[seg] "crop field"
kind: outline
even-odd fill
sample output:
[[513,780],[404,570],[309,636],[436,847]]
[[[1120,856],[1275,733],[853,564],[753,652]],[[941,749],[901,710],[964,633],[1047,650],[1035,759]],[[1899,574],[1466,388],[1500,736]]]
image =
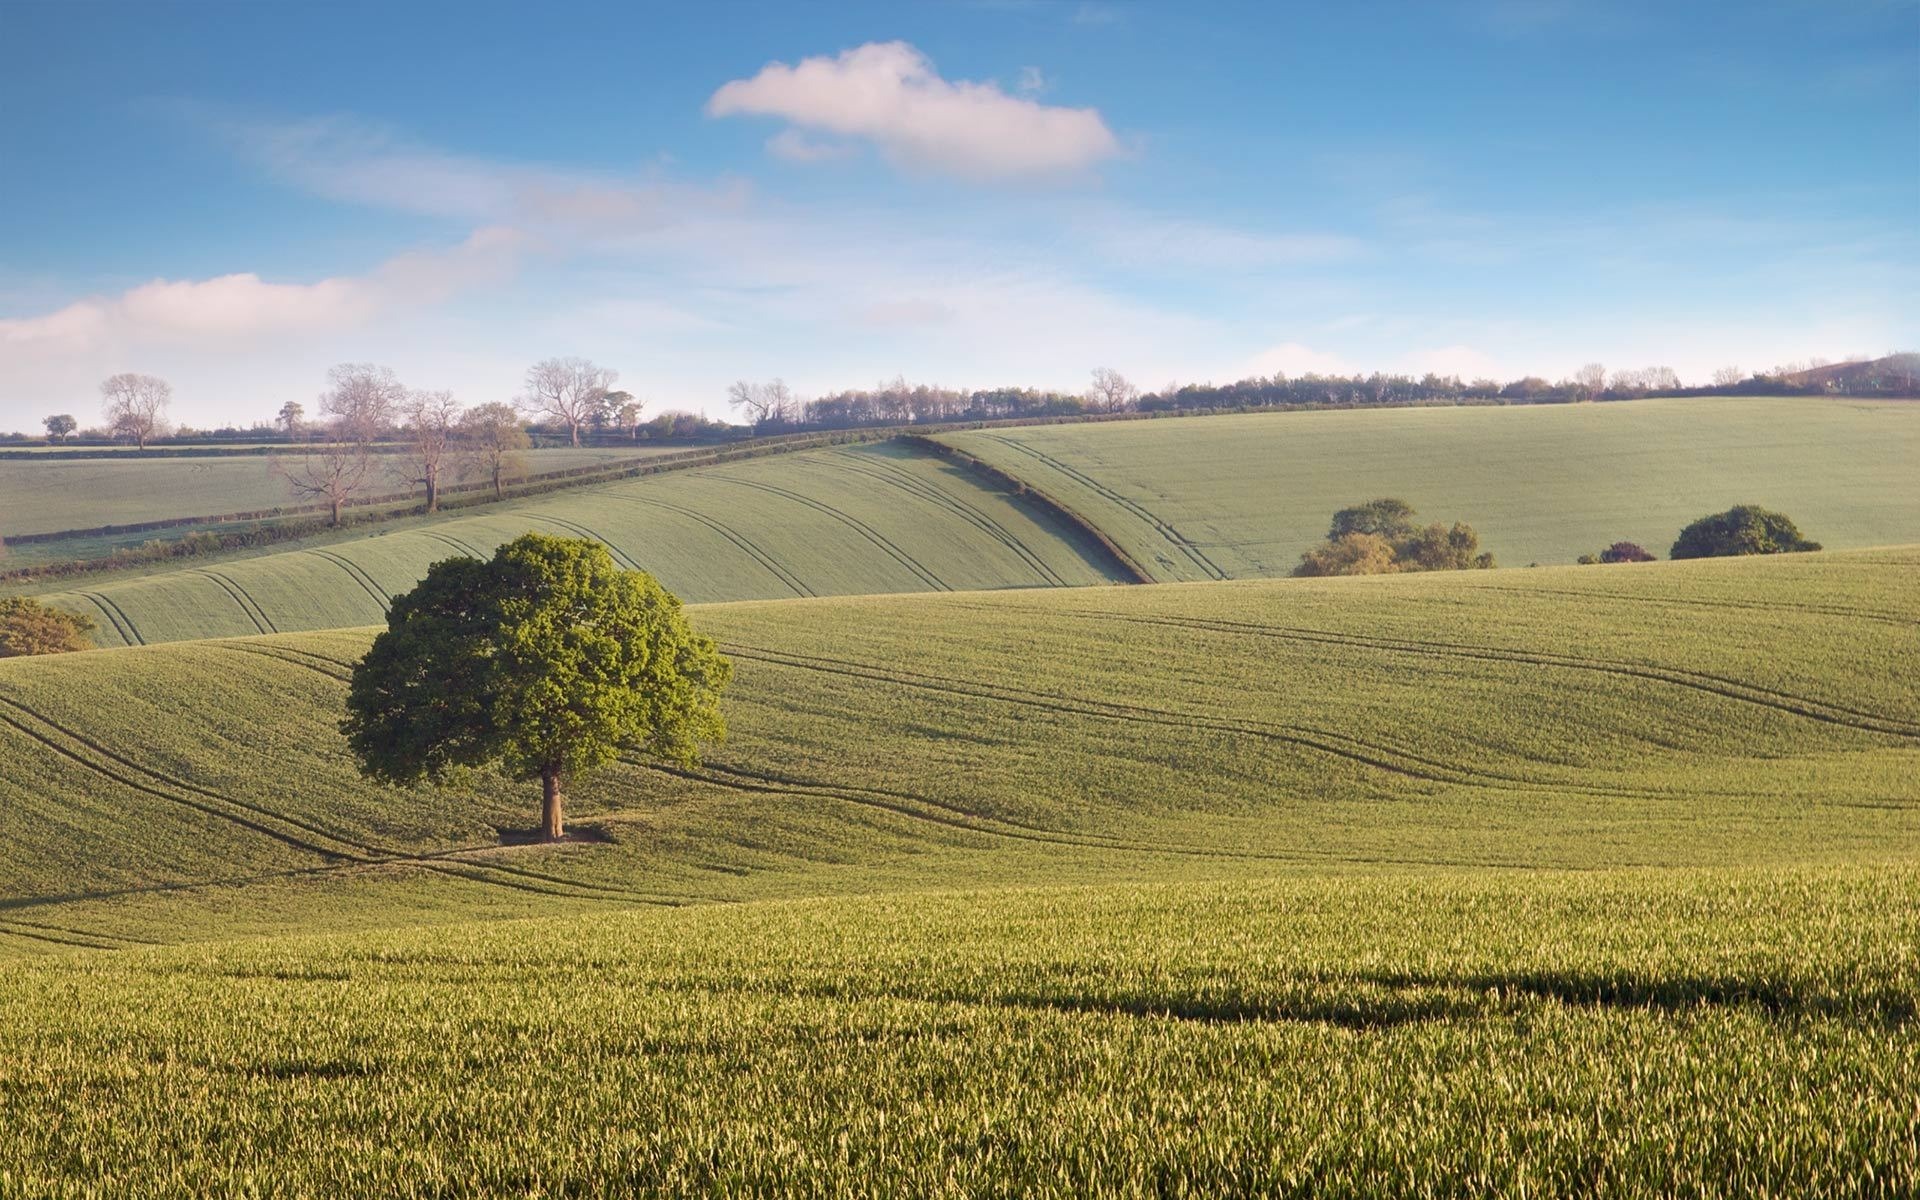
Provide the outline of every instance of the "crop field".
[[366,630],[253,637],[0,662],[0,1000],[0,1191],[118,1194],[631,1194],[637,1190],[954,1194],[1910,1194],[1920,1181],[1920,683],[1920,553],[1903,549],[1622,567],[733,603],[692,612],[736,660],[730,740],[690,772],[625,763],[570,789],[579,840],[553,848],[514,844],[537,810],[533,789],[482,773],[440,790],[391,790],[358,778],[332,728]]
[[1269,414],[1018,428],[944,435],[941,439],[1030,483],[1101,528],[1157,580],[1170,581],[1285,576],[1341,507],[1382,495],[1412,502],[1424,521],[1469,522],[1502,565],[1567,563],[1624,538],[1664,555],[1679,530],[1694,518],[1744,502],[1790,512],[1807,536],[1832,548],[1901,544],[1920,539],[1920,488],[1912,479],[1920,454],[1920,404],[1829,399],[1698,398],[1500,408],[1423,408]]
[[[292,498],[284,480],[274,474],[269,456],[117,458],[112,450],[93,458],[48,460],[0,459],[0,538],[178,518],[209,516],[309,503]],[[629,448],[555,448],[527,452],[526,459],[530,475],[659,453],[645,446]],[[397,478],[383,480],[373,489],[380,493],[406,491],[408,485]],[[382,455],[380,462],[399,464],[398,455]]]
[[622,565],[644,567],[689,601],[1103,583],[1113,579],[1084,538],[1037,505],[992,488],[940,459],[885,444],[794,453],[583,488],[438,519],[401,522],[355,540],[133,578],[109,577],[90,587],[50,594],[47,601],[87,614],[99,624],[101,645],[128,644],[363,625],[382,619],[387,598],[412,586],[431,562],[461,553],[485,558],[496,545],[532,528],[566,537],[589,536],[606,543]]

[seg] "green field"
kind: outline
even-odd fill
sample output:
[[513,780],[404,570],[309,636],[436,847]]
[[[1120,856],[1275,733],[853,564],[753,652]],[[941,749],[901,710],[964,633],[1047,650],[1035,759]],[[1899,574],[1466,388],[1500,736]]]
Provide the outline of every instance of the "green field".
[[1920,537],[1920,405],[1897,401],[1713,398],[1548,406],[1425,408],[1253,415],[1035,427],[945,435],[942,439],[1042,489],[1099,526],[1156,579],[1168,581],[1283,576],[1325,531],[1334,510],[1380,495],[1412,502],[1424,520],[1469,522],[1504,566],[1569,562],[1624,538],[1663,556],[1683,525],[1702,515],[1749,502],[1788,512],[1808,537],[1833,548],[1902,544]]
[[429,521],[400,522],[354,540],[132,578],[106,576],[93,586],[50,594],[48,600],[87,614],[100,625],[99,642],[110,645],[363,625],[382,619],[387,597],[410,588],[432,562],[457,554],[488,555],[496,545],[532,528],[562,536],[588,536],[606,542],[622,565],[645,567],[689,601],[1102,583],[1112,579],[1084,540],[1037,505],[993,488],[938,458],[883,444],[785,454],[571,490]]
[[481,775],[447,791],[396,791],[359,780],[332,729],[363,630],[189,643],[0,664],[0,990],[0,1187],[29,1193],[86,1183],[107,1194],[630,1194],[635,1190],[960,1194],[1565,1193],[1909,1194],[1919,1180],[1920,689],[1907,665],[1920,647],[1920,555],[1909,549],[1610,568],[786,601],[702,606],[692,614],[737,660],[729,742],[692,773],[623,765],[571,791],[581,841],[553,848],[509,844],[536,815],[531,787]]
[[[292,498],[285,480],[274,474],[269,455],[116,459],[110,450],[97,458],[49,460],[0,459],[0,538],[152,521],[258,511],[310,502]],[[527,452],[528,473],[554,472],[606,462],[643,457],[660,451],[637,445],[630,448],[558,448]],[[379,494],[408,491],[406,482],[383,475],[371,490]],[[397,465],[401,456],[382,455],[379,461]]]

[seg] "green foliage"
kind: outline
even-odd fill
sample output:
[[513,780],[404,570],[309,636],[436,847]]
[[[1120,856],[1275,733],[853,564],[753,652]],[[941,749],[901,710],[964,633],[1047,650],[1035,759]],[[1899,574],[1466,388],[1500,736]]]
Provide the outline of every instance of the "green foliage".
[[1380,499],[1336,512],[1326,541],[1304,552],[1292,574],[1303,577],[1376,574],[1492,568],[1493,555],[1479,552],[1478,536],[1470,526],[1456,522],[1450,529],[1438,523],[1419,528],[1413,521],[1415,510],[1403,500]]
[[1336,541],[1349,534],[1365,534],[1377,536],[1391,541],[1413,531],[1414,508],[1405,501],[1393,498],[1382,498],[1335,512],[1327,537],[1327,541]]
[[1816,551],[1822,548],[1820,543],[1805,540],[1792,520],[1783,514],[1752,505],[1740,505],[1724,512],[1700,518],[1684,528],[1670,550],[1670,558],[1683,559]]
[[1636,543],[1628,541],[1617,541],[1601,551],[1598,556],[1583,555],[1579,561],[1586,564],[1611,564],[1655,561],[1656,556]]
[[0,597],[0,658],[56,654],[93,648],[93,644],[89,636],[96,628],[89,618],[24,597]]
[[621,570],[598,542],[528,533],[500,547],[489,562],[457,557],[434,564],[421,584],[394,600],[387,627],[353,671],[343,732],[367,775],[396,784],[444,777],[455,768],[498,763],[511,773],[551,780],[602,766],[622,750],[641,751],[688,766],[696,761],[699,744],[725,737],[717,700],[732,671],[711,640],[692,631],[676,598],[645,572]]

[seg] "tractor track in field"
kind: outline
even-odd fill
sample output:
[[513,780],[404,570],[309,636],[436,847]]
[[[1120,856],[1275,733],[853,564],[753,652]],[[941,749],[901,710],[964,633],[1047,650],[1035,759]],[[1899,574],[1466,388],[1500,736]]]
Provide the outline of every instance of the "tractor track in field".
[[[304,653],[288,647],[270,647],[251,645],[240,642],[213,642],[218,648],[264,658],[315,672],[342,684],[349,683],[351,679],[350,673],[338,673],[318,664],[336,662],[317,655],[308,655],[304,658],[292,656]],[[308,662],[306,658],[317,660]]]
[[1598,590],[1560,589],[1541,587],[1519,587],[1476,583],[1473,590],[1515,595],[1548,595],[1573,597],[1585,600],[1601,600],[1632,605],[1749,611],[1778,615],[1800,614],[1830,616],[1879,622],[1906,628],[1920,628],[1920,618],[1839,605],[1797,603],[1786,606],[1709,599],[1634,595]]
[[462,540],[447,534],[435,531],[423,531],[427,536],[451,547],[463,556],[476,558],[484,560],[487,556]]
[[693,509],[649,497],[629,496],[628,501],[651,506],[677,514],[703,525],[734,545],[760,566],[800,597],[814,597],[818,594],[779,563],[777,559],[739,532],[718,519]]
[[74,933],[67,931],[47,932],[48,927],[26,925],[28,924],[0,919],[0,936],[9,936],[69,948],[96,950],[112,950],[124,948],[104,935]]
[[1245,721],[1124,703],[1076,700],[1070,697],[993,685],[971,685],[855,661],[806,656],[727,642],[721,648],[728,654],[756,661],[981,700],[1107,720],[1153,724],[1187,731],[1201,729],[1280,742],[1397,775],[1437,784],[1509,790],[1563,792],[1603,798],[1669,799],[1665,794],[1572,781],[1546,781],[1458,766],[1399,748],[1310,727]]
[[[0,725],[8,726],[65,759],[141,793],[232,823],[304,852],[335,861],[335,865],[361,867],[412,866],[470,880],[560,896],[591,899],[630,899],[650,903],[670,903],[658,894],[569,879],[506,864],[448,860],[451,856],[494,850],[498,846],[470,846],[442,852],[417,854],[385,847],[146,768],[53,721],[9,697],[0,697],[1,704],[116,765],[109,768],[29,725],[17,716],[0,711]],[[290,833],[267,822],[273,822],[302,832]],[[554,891],[555,887],[575,889],[571,892]],[[475,875],[473,871],[491,872],[495,875]]]
[[818,469],[836,469],[865,476],[916,496],[960,518],[1005,546],[1030,567],[1041,579],[1054,586],[1068,586],[1065,580],[1028,546],[990,516],[955,496],[951,496],[895,464],[882,459],[863,457],[844,450],[834,456],[821,458],[805,465]]
[[910,793],[852,785],[843,785],[707,765],[701,770],[690,770],[638,759],[621,758],[625,764],[752,794],[786,795],[830,799],[974,834],[1086,849],[1192,857],[1294,863],[1340,862],[1353,864],[1509,867],[1508,863],[1363,855],[1305,848],[1284,852],[1141,842],[1095,834],[1078,834],[1002,817],[991,817]]
[[1110,488],[1077,469],[1018,440],[1000,434],[980,433],[981,437],[1026,455],[1066,476],[1146,523],[1212,579],[1217,581],[1230,578],[1199,546],[1169,523],[1135,501]]
[[314,548],[308,552],[333,563],[347,573],[352,580],[366,591],[376,602],[384,614],[390,606],[391,597],[383,595],[377,583],[365,569],[343,556],[328,550]]
[[1608,659],[1460,643],[1375,637],[1218,619],[1152,616],[1088,609],[1061,610],[1088,619],[1149,624],[1430,657],[1502,662],[1627,676],[1689,689],[1814,720],[1887,736],[1920,739],[1920,724],[1705,672]]
[[115,601],[101,592],[79,592],[78,594],[91,601],[106,617],[115,630],[128,645],[136,646],[147,644],[131,620]]
[[732,485],[754,489],[781,497],[815,510],[853,530],[899,563],[935,591],[949,591],[954,590],[897,545],[863,521],[837,508],[797,492],[762,482],[722,476],[712,476]]
[[640,564],[623,550],[607,539],[585,526],[579,523],[545,514],[529,514],[530,519],[543,521],[556,526],[576,536],[584,537],[605,547],[613,557],[630,570],[643,570]]
[[260,633],[269,634],[278,632],[259,604],[229,577],[209,568],[196,568],[193,573],[199,574],[213,581],[230,596]]

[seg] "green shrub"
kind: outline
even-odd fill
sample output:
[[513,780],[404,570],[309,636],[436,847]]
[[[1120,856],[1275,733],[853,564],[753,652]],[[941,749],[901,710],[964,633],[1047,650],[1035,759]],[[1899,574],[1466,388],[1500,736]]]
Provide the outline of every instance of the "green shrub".
[[1724,512],[1701,518],[1684,528],[1670,550],[1670,558],[1679,559],[1816,551],[1822,548],[1819,543],[1805,540],[1793,521],[1785,515],[1752,505],[1740,505]]

